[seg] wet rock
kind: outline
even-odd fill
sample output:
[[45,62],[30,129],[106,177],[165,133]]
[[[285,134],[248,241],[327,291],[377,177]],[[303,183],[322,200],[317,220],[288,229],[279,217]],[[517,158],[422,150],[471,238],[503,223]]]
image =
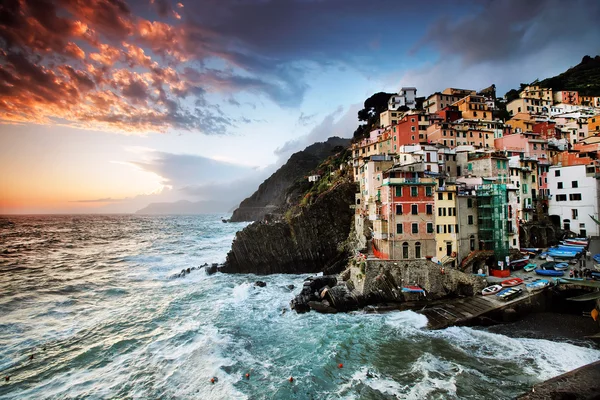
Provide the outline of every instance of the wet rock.
[[308,301],[308,306],[313,310],[321,313],[325,313],[330,314],[337,313],[337,311],[335,308],[331,307],[327,301],[320,302],[316,301],[310,301],[309,303]]
[[213,263],[211,266],[207,266],[205,267],[205,271],[207,275],[211,275],[217,272],[218,270],[218,265],[217,263]]
[[189,268],[188,269],[187,267],[186,272],[188,275],[191,271],[191,269]]
[[266,287],[266,282],[262,281],[256,281],[254,285],[254,286],[259,287]]

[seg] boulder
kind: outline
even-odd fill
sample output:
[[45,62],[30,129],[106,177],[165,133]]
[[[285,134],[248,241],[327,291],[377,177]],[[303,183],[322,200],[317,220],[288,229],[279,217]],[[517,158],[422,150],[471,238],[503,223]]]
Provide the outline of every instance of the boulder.
[[254,285],[254,286],[259,287],[266,287],[266,282],[262,281],[256,281]]
[[337,311],[335,308],[331,307],[327,301],[317,302],[319,301],[310,301],[309,303],[308,301],[308,306],[313,310],[321,313],[325,313],[330,314],[337,313]]

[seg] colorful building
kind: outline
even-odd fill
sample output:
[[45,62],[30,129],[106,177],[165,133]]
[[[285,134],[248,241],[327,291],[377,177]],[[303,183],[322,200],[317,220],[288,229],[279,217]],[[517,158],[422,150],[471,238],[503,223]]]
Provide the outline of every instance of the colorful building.
[[579,95],[577,91],[570,91],[565,90],[561,91],[558,91],[554,92],[553,96],[554,102],[558,103],[567,104],[578,105],[580,104]]

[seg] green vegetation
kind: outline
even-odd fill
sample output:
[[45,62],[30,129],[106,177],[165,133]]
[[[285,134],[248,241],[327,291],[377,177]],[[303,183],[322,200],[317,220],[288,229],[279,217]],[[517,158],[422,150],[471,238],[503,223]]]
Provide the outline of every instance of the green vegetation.
[[[531,82],[545,88],[550,88],[554,91],[567,90],[579,91],[579,95],[588,96],[600,96],[600,56],[591,57],[587,55],[582,58],[581,63],[554,77],[549,78],[539,81]],[[508,102],[518,98],[519,94],[527,84],[522,83],[519,89],[512,89],[505,94]]]
[[388,102],[391,96],[396,95],[393,93],[377,92],[364,101],[364,108],[358,111],[358,120],[366,123],[364,124],[360,124],[355,131],[353,137],[353,141],[358,141],[367,136],[371,130],[379,126],[379,114],[387,109]]

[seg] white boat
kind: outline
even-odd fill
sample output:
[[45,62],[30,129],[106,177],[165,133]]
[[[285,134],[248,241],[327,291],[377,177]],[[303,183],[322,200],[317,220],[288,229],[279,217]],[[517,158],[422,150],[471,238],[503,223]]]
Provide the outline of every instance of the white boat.
[[487,287],[482,290],[482,295],[484,296],[493,294],[497,293],[504,288],[500,285],[493,285]]
[[544,279],[539,279],[535,281],[526,285],[526,287],[527,291],[532,292],[539,291],[545,289],[545,288],[550,286],[550,282],[548,280]]

